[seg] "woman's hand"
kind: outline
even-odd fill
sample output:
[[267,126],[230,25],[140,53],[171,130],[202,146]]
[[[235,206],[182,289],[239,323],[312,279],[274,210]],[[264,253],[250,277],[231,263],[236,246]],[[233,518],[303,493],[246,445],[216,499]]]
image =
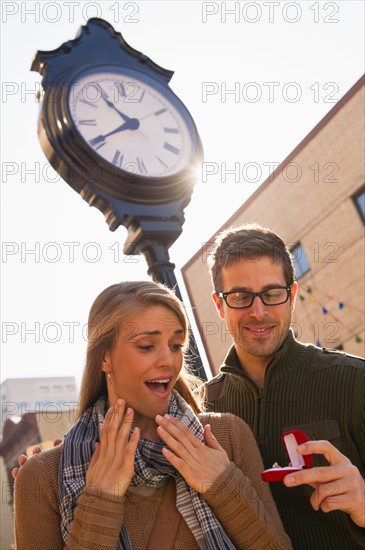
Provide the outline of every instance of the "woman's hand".
[[100,443],[96,443],[96,447],[86,474],[86,486],[93,486],[102,491],[111,494],[119,496],[123,496],[126,492],[131,482],[134,472],[134,463],[135,453],[139,438],[140,433],[139,428],[135,428],[129,441],[128,440],[130,431],[134,416],[134,412],[130,407],[125,412],[125,400],[119,399],[117,403],[109,409],[105,417],[104,423],[100,433]]
[[204,426],[204,435],[205,445],[200,442],[192,433],[190,430],[179,421],[169,415],[161,416],[159,415],[155,418],[158,425],[157,431],[162,440],[167,444],[169,448],[163,448],[163,452],[165,457],[176,469],[193,489],[202,494],[207,491],[210,487],[223,472],[230,463],[227,453],[220,445],[212,433],[210,425]]

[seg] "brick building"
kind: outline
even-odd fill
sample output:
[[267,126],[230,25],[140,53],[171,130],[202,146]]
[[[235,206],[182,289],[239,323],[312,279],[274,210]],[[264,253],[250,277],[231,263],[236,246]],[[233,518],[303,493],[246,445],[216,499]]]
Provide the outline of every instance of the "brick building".
[[[365,79],[361,78],[256,191],[218,231],[242,223],[257,222],[276,231],[289,246],[293,253],[296,274],[299,284],[299,295],[295,314],[293,318],[293,328],[300,340],[326,347],[339,348],[356,355],[364,355],[364,306],[365,194],[364,99]],[[216,374],[232,341],[225,328],[224,322],[219,319],[211,298],[211,285],[207,265],[207,258],[213,242],[214,236],[191,259],[181,270],[212,372]]]

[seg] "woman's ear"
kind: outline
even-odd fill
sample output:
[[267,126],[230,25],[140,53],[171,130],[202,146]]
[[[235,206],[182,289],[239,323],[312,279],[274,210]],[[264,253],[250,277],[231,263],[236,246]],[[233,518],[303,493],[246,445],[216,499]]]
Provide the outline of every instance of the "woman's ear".
[[111,363],[111,359],[109,350],[106,350],[104,354],[102,366],[102,371],[106,373],[108,373],[112,372]]

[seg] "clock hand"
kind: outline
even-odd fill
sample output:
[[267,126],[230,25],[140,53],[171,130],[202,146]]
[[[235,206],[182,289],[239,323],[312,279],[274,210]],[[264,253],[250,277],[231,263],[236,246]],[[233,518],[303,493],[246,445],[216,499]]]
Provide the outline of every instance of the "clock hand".
[[140,121],[145,119],[151,116],[156,114],[156,112],[154,111],[152,112],[141,117],[140,117],[139,121],[140,119]]
[[104,90],[100,87],[100,90],[101,96],[107,105],[118,113],[125,122],[127,122],[132,119],[126,115],[119,110],[111,100],[109,100],[108,96]]
[[137,130],[139,127],[139,120],[134,118],[129,118],[128,121],[112,131],[104,135],[101,135],[97,136],[89,141],[89,143],[93,146],[103,141],[108,137],[117,133],[127,130]]

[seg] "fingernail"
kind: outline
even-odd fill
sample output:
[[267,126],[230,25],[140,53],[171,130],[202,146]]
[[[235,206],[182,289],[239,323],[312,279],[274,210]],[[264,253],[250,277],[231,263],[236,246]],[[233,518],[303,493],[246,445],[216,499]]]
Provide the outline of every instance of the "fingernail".
[[124,400],[120,398],[119,398],[117,402],[119,406],[123,404],[124,402]]
[[295,482],[295,477],[290,475],[285,477],[285,483],[288,484],[294,484]]
[[160,415],[156,415],[156,417],[155,417],[157,421],[160,421],[164,418]]
[[307,446],[304,442],[302,445],[301,443],[298,447],[299,450],[302,451],[306,450],[307,448]]

